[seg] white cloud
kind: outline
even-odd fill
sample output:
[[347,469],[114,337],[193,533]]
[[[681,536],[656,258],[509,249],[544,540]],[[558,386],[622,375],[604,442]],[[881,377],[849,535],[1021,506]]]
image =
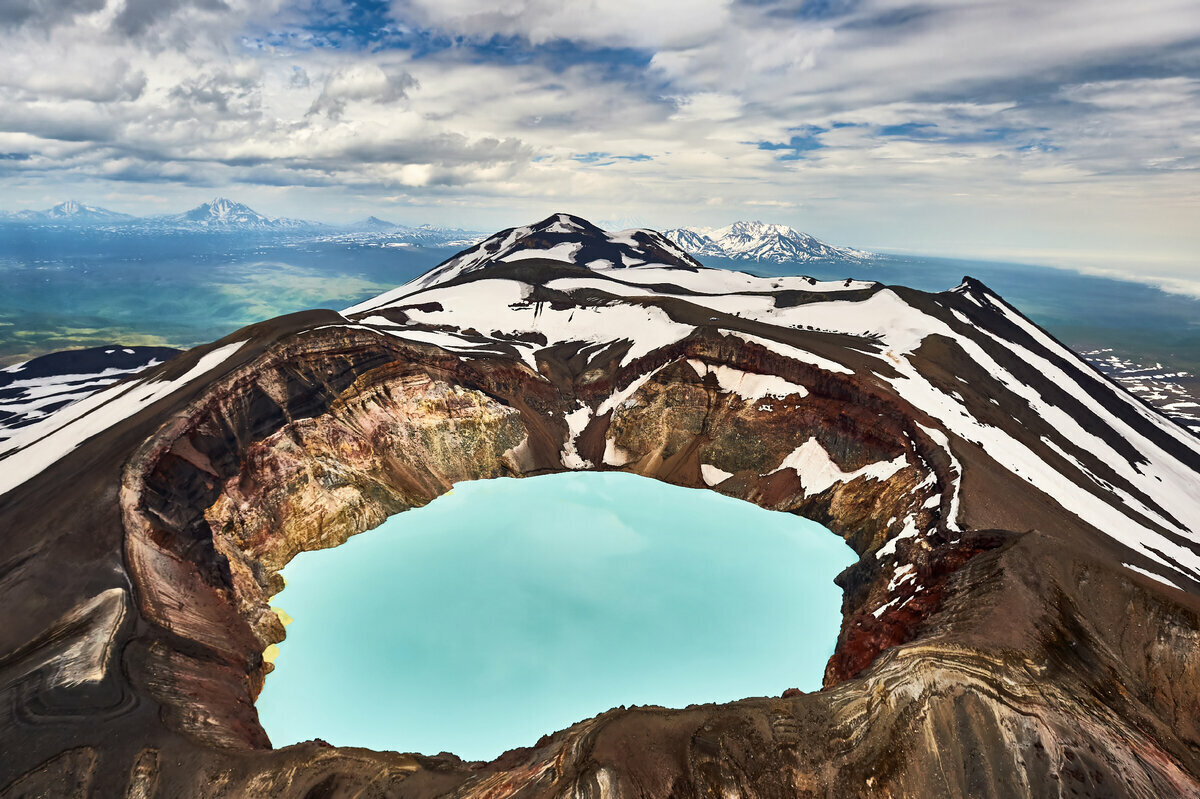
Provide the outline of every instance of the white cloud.
[[706,39],[733,23],[729,0],[580,0],[576,3],[559,0],[397,0],[395,8],[399,16],[413,17],[425,24],[451,33],[487,39],[493,36],[519,36],[535,44],[562,39],[609,47],[670,48],[689,45]]
[[[353,31],[357,13],[337,0],[279,0],[60,1],[45,18],[0,13],[0,206],[19,207],[34,192],[81,195],[76,185],[139,195],[138,181],[162,186],[165,197],[202,183],[279,198],[287,185],[321,187],[322,207],[294,215],[347,215],[346,196],[368,211],[375,198],[394,196],[462,225],[463,209],[473,209],[482,227],[568,206],[606,218],[628,215],[654,224],[717,223],[754,208],[848,244],[987,248],[1026,239],[1115,240],[1115,226],[1137,227],[1120,245],[1197,252],[1200,239],[1175,208],[1196,206],[1195,174],[1200,167],[1200,77],[1194,42],[1200,38],[1200,7],[1192,0],[929,1],[916,6],[902,0],[866,0],[819,19],[794,14],[797,3],[505,0],[408,0],[394,4],[386,35],[411,37],[401,49]],[[298,25],[319,12],[336,21],[325,34]],[[638,48],[636,54],[595,48]]]
[[[83,100],[104,103],[137,99],[146,87],[147,77],[144,71],[132,67],[127,59],[119,57],[111,61],[103,61],[85,70],[49,70],[33,69],[31,63],[18,51],[0,53],[0,87],[13,90],[26,100]],[[69,57],[68,52],[60,52],[63,58]]]
[[415,78],[400,65],[390,64],[355,64],[335,69],[326,79],[323,90],[310,109],[310,113],[323,113],[332,117],[340,116],[345,110],[348,102],[357,101],[370,101],[378,104],[393,103],[407,97],[409,91],[416,88],[418,84]]
[[1075,102],[1087,103],[1102,109],[1130,109],[1145,111],[1184,106],[1195,106],[1200,92],[1200,80],[1182,77],[1150,79],[1112,80],[1070,85],[1063,88],[1062,95]]
[[700,92],[684,96],[677,99],[678,109],[672,117],[674,121],[688,123],[701,121],[722,122],[739,119],[743,116],[742,100],[735,95],[712,92]]

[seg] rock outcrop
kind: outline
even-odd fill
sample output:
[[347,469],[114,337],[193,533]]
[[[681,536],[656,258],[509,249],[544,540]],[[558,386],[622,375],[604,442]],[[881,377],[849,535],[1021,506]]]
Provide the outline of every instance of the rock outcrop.
[[[0,444],[0,585],[12,618],[0,635],[0,796],[309,796],[498,797],[1200,796],[1200,442],[1122,391],[976,281],[936,295],[866,282],[754,277],[701,267],[656,233],[608,234],[577,218],[563,215],[489,239],[411,284],[343,312],[311,311],[255,325],[75,403]],[[266,600],[280,588],[279,569],[298,552],[336,545],[391,515],[426,503],[462,479],[543,474],[568,469],[620,469],[820,520],[861,555],[841,576],[844,622],[820,692],[677,709],[617,708],[488,762],[330,747],[319,741],[273,750],[253,706],[270,668],[262,653],[284,633]]]

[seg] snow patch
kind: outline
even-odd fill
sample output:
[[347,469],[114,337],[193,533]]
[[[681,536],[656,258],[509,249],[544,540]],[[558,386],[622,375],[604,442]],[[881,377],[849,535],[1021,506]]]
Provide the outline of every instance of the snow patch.
[[1179,589],[1179,586],[1165,577],[1156,573],[1147,570],[1128,563],[1122,563],[1123,566],[1150,579],[1173,588]]
[[737,394],[747,402],[752,402],[768,397],[783,399],[790,396],[806,397],[809,392],[804,386],[793,383],[777,376],[747,372],[724,365],[711,365],[696,359],[689,359],[688,362],[700,377],[710,374],[714,375],[722,391]]
[[591,468],[594,464],[589,460],[582,458],[577,449],[577,438],[584,430],[592,417],[592,410],[589,406],[583,405],[565,416],[565,420],[568,426],[568,433],[560,458],[564,467],[572,470]]
[[636,459],[635,455],[618,446],[612,438],[606,438],[606,442],[605,449],[602,460],[607,465],[620,467],[628,464]]
[[887,480],[907,466],[906,456],[902,454],[892,460],[873,463],[852,472],[845,472],[833,462],[828,453],[814,437],[810,437],[806,442],[789,454],[771,474],[790,468],[798,474],[806,497],[819,494],[839,483],[848,483],[860,478],[882,481]]
[[562,234],[578,232],[583,229],[566,214],[558,214],[555,222],[548,227],[545,232],[550,233],[558,233]]
[[907,517],[901,532],[884,544],[876,553],[876,558],[881,559],[895,554],[897,550],[897,546],[900,540],[914,538],[918,536],[920,531],[918,530],[912,517]]
[[843,365],[801,349],[778,341],[736,331],[729,331],[728,334],[744,341],[757,344],[769,350],[792,360],[809,364],[830,372],[845,374],[854,374],[853,370]]
[[702,478],[708,486],[715,486],[723,482],[733,476],[733,473],[725,471],[719,468],[709,464],[702,464],[700,468]]
[[516,262],[521,260],[542,259],[553,260],[574,263],[576,255],[583,246],[577,242],[564,242],[547,249],[525,249],[506,255],[499,260],[506,263]]

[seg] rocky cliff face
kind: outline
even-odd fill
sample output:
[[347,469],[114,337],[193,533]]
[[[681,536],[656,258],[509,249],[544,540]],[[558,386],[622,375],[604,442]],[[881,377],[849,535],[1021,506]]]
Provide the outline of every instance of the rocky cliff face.
[[[459,797],[1092,796],[1200,796],[1200,548],[1200,442],[1122,392],[976,282],[935,295],[865,283],[760,278],[698,267],[648,233],[609,234],[561,214],[482,244],[416,282],[350,310],[293,315],[255,326],[117,385],[19,432],[0,461],[0,590],[18,612],[1,635],[0,796],[352,796]],[[280,588],[278,570],[299,551],[333,546],[470,478],[534,475],[567,469],[621,469],[821,520],[862,556],[843,575],[843,625],[822,692],[681,709],[615,709],[485,764],[306,744],[273,751],[252,705],[270,667],[262,652],[284,634],[266,600]]]

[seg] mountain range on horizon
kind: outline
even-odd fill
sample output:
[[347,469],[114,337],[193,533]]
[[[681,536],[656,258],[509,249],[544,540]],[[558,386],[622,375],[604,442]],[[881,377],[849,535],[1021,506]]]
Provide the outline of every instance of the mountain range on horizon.
[[383,219],[374,215],[355,222],[341,224],[285,217],[273,217],[258,211],[247,204],[221,196],[179,213],[138,216],[122,213],[72,200],[65,201],[45,210],[0,211],[0,223],[17,224],[41,227],[89,227],[114,226],[164,228],[185,228],[219,231],[291,231],[332,232],[393,232],[438,231],[475,232],[462,229],[430,225],[411,226]]
[[[486,236],[476,231],[425,224],[414,226],[393,222],[374,215],[350,224],[333,224],[316,221],[264,215],[246,204],[222,197],[216,197],[184,212],[138,217],[69,199],[46,210],[26,210],[0,213],[0,223],[36,228],[107,229],[155,232],[186,231],[194,232],[329,235],[338,236],[379,235],[395,236],[412,246],[448,247],[472,245]],[[862,250],[835,246],[789,226],[758,221],[738,221],[724,227],[683,227],[664,230],[661,235],[692,256],[714,257],[732,260],[795,263],[818,261],[866,262],[874,255]]]
[[140,217],[86,204],[75,200],[67,200],[45,210],[24,210],[13,212],[0,212],[0,223],[5,223],[41,227],[110,227],[188,228],[214,230],[249,231],[318,229],[331,227],[317,222],[267,216],[242,203],[222,197],[217,197],[184,212]]

